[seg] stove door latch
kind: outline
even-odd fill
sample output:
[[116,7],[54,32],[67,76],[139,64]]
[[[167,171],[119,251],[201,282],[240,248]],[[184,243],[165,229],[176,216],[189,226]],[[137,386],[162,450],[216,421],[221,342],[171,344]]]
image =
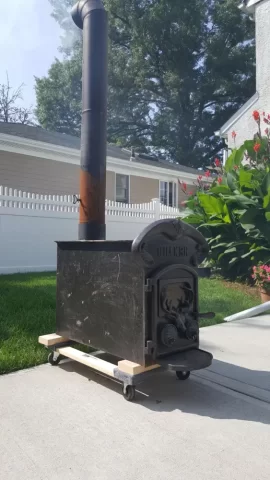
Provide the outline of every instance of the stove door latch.
[[144,291],[147,293],[152,292],[153,287],[153,283],[151,279],[149,277],[148,279],[147,277],[146,282],[144,286]]
[[148,355],[153,357],[155,355],[156,347],[154,342],[150,340],[151,341],[147,341],[146,344],[145,351],[145,355]]

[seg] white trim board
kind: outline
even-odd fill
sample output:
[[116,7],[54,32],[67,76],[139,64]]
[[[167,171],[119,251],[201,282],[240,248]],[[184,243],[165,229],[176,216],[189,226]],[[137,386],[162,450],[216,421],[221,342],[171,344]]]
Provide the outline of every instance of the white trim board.
[[269,0],[248,0],[248,2],[247,3],[243,2],[240,4],[239,8],[249,14],[254,15],[256,7],[256,4],[260,3],[263,1],[265,2]]

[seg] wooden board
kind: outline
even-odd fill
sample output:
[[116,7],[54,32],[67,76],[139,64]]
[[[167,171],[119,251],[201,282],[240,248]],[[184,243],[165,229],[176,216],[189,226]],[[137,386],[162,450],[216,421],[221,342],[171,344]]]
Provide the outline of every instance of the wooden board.
[[131,375],[135,375],[143,373],[158,368],[160,368],[160,365],[153,365],[148,367],[144,367],[141,365],[132,362],[127,360],[122,360],[118,362],[118,369],[123,372]]
[[79,362],[87,366],[96,370],[112,377],[114,377],[114,372],[117,367],[113,364],[98,358],[90,354],[85,353],[75,349],[71,347],[59,347],[56,351],[60,354],[66,357]]
[[58,335],[54,333],[53,334],[43,335],[44,336],[39,336],[38,342],[48,347],[51,346],[61,343],[64,343],[69,341],[69,339]]
[[[87,354],[71,347],[59,347],[56,351],[60,354],[66,357],[79,362],[87,366],[103,373],[110,376],[114,377],[114,371],[117,366],[111,363],[101,359],[96,356],[104,352],[100,351],[96,351],[91,354]],[[147,367],[141,365],[127,360],[122,360],[118,362],[118,369],[122,372],[131,375],[135,375],[143,373],[154,369],[161,368],[158,364]],[[44,335],[39,337],[38,342],[48,347],[53,346],[57,344],[64,343],[69,341],[69,339],[53,333],[53,334]]]

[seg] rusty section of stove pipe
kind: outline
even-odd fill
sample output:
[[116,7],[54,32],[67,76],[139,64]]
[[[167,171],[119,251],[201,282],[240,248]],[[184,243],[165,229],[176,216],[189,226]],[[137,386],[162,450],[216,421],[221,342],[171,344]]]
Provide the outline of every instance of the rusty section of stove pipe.
[[74,22],[83,32],[83,63],[82,86],[82,112],[81,145],[80,190],[79,240],[104,240],[106,236],[105,215],[106,175],[106,155],[107,143],[106,138],[107,116],[107,53],[108,37],[107,14],[101,0],[79,0],[72,10],[72,17]]

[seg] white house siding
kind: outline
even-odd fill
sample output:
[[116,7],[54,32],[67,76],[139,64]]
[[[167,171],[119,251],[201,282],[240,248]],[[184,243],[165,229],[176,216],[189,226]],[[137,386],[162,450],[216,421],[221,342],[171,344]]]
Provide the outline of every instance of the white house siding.
[[[253,114],[254,110],[258,110],[261,113],[270,113],[270,95],[268,98],[266,97],[263,98],[259,97],[256,103],[251,106],[243,115],[240,119],[233,124],[231,128],[228,132],[228,148],[240,147],[245,140],[252,139],[258,130],[258,128],[252,114]],[[235,131],[237,135],[234,142],[232,136],[232,132]],[[262,124],[262,130],[264,131],[267,126],[263,121]]]
[[[0,185],[10,188],[32,193],[44,195],[70,195],[79,193],[79,159],[78,164],[61,161],[52,160],[47,158],[0,150]],[[149,202],[154,198],[159,198],[159,186],[160,180],[178,183],[178,179],[182,180],[187,183],[187,191],[195,191],[194,183],[197,177],[193,176],[194,179],[186,179],[182,172],[174,171],[169,172],[165,170],[160,173],[154,173],[148,166],[146,172],[141,175],[131,173],[139,166],[132,163],[132,171],[130,168],[131,162],[126,162],[126,167],[116,165],[116,172],[111,170],[115,166],[107,167],[106,178],[106,200],[116,200],[116,173],[129,175],[130,179],[130,192],[129,199],[130,203],[136,204]],[[181,202],[187,198],[179,186],[178,195],[178,205],[181,206]]]
[[[231,134],[234,130],[237,134],[235,143],[238,148],[245,140],[253,137],[257,130],[257,126],[253,118],[252,114],[254,110],[258,110],[260,113],[265,112],[266,114],[270,113],[270,0],[265,0],[260,2],[256,3],[255,8],[256,42],[256,89],[258,93],[258,100],[243,115],[238,121],[234,123],[228,132],[228,144],[229,148],[234,148],[234,142]],[[262,129],[266,129],[266,124],[262,122]]]
[[259,93],[261,98],[266,99],[266,98],[270,99],[270,45],[269,41],[270,29],[270,0],[264,0],[256,5],[255,17],[256,27],[256,56],[257,60],[256,71],[256,75],[257,89]]
[[154,179],[136,176],[130,176],[130,203],[135,204],[148,202],[152,199],[159,198],[159,179]]
[[0,184],[5,186],[32,193],[48,194],[55,195],[68,194],[77,193],[79,188],[79,166],[41,158],[3,151],[0,151]]
[[[59,162],[43,158],[38,158],[21,154],[0,151],[0,185],[31,193],[54,195],[68,195],[79,192],[79,166],[74,164]],[[115,200],[115,173],[111,171],[107,171],[106,178],[106,198],[110,200]]]

